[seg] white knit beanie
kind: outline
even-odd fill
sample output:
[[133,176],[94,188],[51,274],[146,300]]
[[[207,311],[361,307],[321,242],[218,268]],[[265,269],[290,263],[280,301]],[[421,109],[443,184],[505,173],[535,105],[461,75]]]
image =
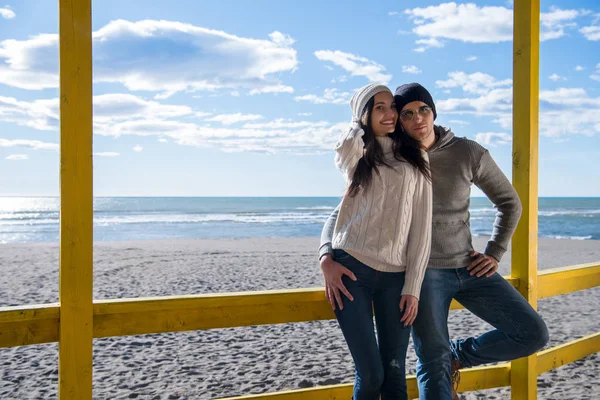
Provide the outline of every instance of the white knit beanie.
[[393,95],[391,91],[387,86],[379,84],[369,84],[362,87],[355,92],[350,101],[350,105],[352,110],[352,117],[353,121],[360,121],[361,117],[366,106],[369,100],[373,97],[378,93],[386,91]]

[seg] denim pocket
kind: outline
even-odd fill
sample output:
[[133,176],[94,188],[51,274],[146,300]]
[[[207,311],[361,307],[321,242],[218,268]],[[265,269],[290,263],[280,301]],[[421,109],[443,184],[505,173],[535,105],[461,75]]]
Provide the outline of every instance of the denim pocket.
[[352,258],[353,258],[350,254],[345,251],[341,249],[334,249],[334,251],[333,255],[335,260],[338,261],[346,260]]
[[472,250],[471,240],[472,240],[470,228],[466,222],[462,220],[453,220],[455,221],[437,222],[433,221],[432,248],[432,254],[449,258],[460,256],[464,256]]

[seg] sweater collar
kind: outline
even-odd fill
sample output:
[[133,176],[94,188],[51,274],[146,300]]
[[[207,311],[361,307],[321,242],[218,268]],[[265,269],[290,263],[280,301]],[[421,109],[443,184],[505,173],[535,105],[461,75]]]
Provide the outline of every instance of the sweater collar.
[[376,136],[376,139],[379,143],[382,148],[384,155],[393,151],[393,140],[391,137],[387,136]]

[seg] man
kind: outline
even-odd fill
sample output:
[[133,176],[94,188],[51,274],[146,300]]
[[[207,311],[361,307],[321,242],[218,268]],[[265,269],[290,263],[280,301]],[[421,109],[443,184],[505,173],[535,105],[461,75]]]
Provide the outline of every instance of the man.
[[[412,330],[416,353],[418,357],[417,376],[421,399],[436,400],[458,399],[455,390],[459,369],[487,363],[511,360],[533,354],[545,346],[548,340],[547,327],[539,315],[517,291],[497,273],[499,262],[504,254],[521,214],[521,206],[517,193],[485,148],[467,138],[458,138],[449,130],[433,124],[437,116],[435,105],[429,92],[416,82],[398,87],[395,93],[395,104],[400,113],[400,121],[407,140],[414,140],[428,154],[433,186],[433,221],[431,254],[421,291],[418,314]],[[482,254],[473,249],[469,221],[470,192],[473,183],[480,188],[497,209],[492,235]],[[323,228],[319,253],[321,268],[339,277],[334,285],[326,285],[326,293],[332,307],[341,306],[341,293],[347,293],[342,278],[346,279],[347,271],[333,259],[332,238],[339,209],[335,209]],[[477,316],[492,325],[494,329],[479,336],[450,341],[447,323],[450,304],[453,298]]]

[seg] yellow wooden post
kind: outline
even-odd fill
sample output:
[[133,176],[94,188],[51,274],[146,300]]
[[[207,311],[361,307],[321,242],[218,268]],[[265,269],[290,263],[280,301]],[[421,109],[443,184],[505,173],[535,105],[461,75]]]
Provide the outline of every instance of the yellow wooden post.
[[60,222],[60,264],[59,287],[60,316],[59,329],[59,396],[61,400],[70,399],[83,400],[92,398],[93,270],[92,263],[93,235],[92,229],[93,207],[92,166],[92,47],[91,24],[91,0],[59,0],[60,84],[60,193],[61,199]]
[[[539,40],[540,0],[516,0],[514,4],[513,85],[513,183],[523,204],[523,214],[512,242],[512,277],[520,279],[518,289],[534,308],[537,308],[537,261],[538,239],[538,127],[539,95]],[[537,380],[536,355],[512,361],[511,372],[511,385],[512,399],[532,400],[537,398]]]

